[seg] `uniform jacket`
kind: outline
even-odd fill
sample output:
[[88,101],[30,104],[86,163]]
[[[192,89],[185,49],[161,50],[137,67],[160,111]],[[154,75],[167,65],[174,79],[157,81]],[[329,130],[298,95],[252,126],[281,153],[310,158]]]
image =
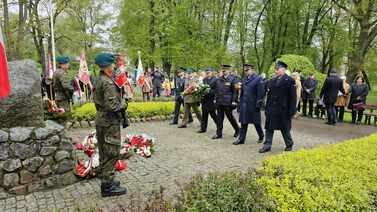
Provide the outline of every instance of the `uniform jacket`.
[[302,85],[303,91],[303,99],[314,100],[316,97],[316,92],[318,84],[318,81],[315,79],[311,79],[313,78],[308,77],[304,82]]
[[53,76],[53,82],[55,94],[55,99],[58,101],[67,100],[71,99],[73,94],[74,90],[70,82],[66,73],[61,69],[57,69]]
[[184,78],[180,77],[177,76],[175,79],[175,99],[176,101],[181,100],[182,100],[182,94],[185,88],[185,82]]
[[109,127],[115,125],[119,127],[122,119],[120,112],[123,109],[127,108],[127,103],[121,99],[120,90],[115,84],[113,80],[101,73],[97,79],[95,83],[93,98],[97,112],[96,117],[96,126],[105,127]]
[[277,76],[268,82],[268,89],[266,107],[266,121],[265,128],[271,130],[283,130],[281,129],[290,130],[291,128],[291,121],[293,116],[297,110],[296,103],[296,99],[297,99],[295,82],[292,78],[285,74],[279,80]]
[[[185,90],[189,88],[190,86],[194,87],[198,86],[199,82],[198,78],[194,77],[190,79],[186,78],[185,81]],[[195,98],[192,94],[185,94],[184,97],[184,103],[195,103],[200,102],[200,99]]]
[[335,104],[339,91],[342,93],[344,93],[343,85],[343,81],[337,76],[334,74],[326,78],[326,79],[321,90],[320,96],[324,98],[324,103],[327,104]]
[[233,76],[229,75],[226,79],[225,77],[220,77],[216,79],[215,86],[214,85],[215,91],[215,97],[216,105],[223,106],[231,106],[232,102],[236,102],[237,98],[237,91],[235,87],[235,80]]
[[210,90],[208,94],[204,96],[203,97],[201,101],[202,103],[202,108],[205,110],[212,111],[210,110],[215,110],[216,108],[214,101],[215,101],[215,88],[216,78],[214,77],[210,78],[204,78],[203,80],[203,84],[205,84],[209,85],[211,89]]
[[260,110],[263,104],[264,90],[262,80],[260,76],[254,74],[243,80],[241,92],[240,97],[240,113],[239,120],[241,124],[250,124],[248,123],[261,124],[261,115]]

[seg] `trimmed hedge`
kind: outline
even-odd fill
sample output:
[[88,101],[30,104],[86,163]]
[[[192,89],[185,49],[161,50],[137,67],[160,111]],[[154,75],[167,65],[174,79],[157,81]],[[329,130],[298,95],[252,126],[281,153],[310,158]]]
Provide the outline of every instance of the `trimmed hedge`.
[[176,211],[377,211],[377,133],[370,136],[332,145],[326,145],[310,150],[302,150],[291,153],[286,153],[270,157],[264,161],[263,166],[255,171],[226,173],[222,174],[211,174],[205,177],[194,177],[190,183],[184,187],[175,206]]
[[[130,118],[147,118],[160,115],[169,115],[173,112],[174,108],[174,102],[129,102],[127,111]],[[96,115],[96,111],[94,103],[88,103],[76,108],[72,111],[71,116],[73,119],[78,121],[85,120],[94,120]]]
[[276,203],[278,210],[288,211],[372,211],[377,210],[377,133],[368,137],[353,140],[339,144],[323,146],[312,150],[301,150],[292,154],[284,154],[272,157],[266,160],[263,166],[259,171],[262,176],[258,180],[259,184],[266,188],[268,194]]

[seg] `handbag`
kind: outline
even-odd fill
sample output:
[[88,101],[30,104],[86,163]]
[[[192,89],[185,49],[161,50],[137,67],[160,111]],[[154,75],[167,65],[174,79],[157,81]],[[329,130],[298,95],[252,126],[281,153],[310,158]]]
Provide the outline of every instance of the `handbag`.
[[365,110],[365,104],[362,102],[358,103],[356,103],[352,104],[353,109],[358,110]]

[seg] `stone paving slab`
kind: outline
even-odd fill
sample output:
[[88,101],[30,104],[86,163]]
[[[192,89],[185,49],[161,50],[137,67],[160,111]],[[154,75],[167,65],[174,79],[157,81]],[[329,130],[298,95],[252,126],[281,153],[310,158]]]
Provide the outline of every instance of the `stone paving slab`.
[[[149,159],[134,157],[129,161],[129,170],[117,175],[122,184],[128,186],[129,194],[121,197],[101,198],[99,194],[99,179],[85,180],[67,187],[48,191],[37,192],[24,196],[13,197],[8,199],[0,200],[0,211],[52,211],[57,208],[66,211],[74,211],[91,207],[101,208],[105,211],[118,211],[120,206],[129,204],[130,199],[146,199],[151,192],[162,187],[166,188],[165,193],[170,197],[177,193],[179,189],[178,185],[188,181],[191,176],[202,173],[233,171],[243,171],[260,166],[263,160],[270,155],[282,153],[284,148],[284,143],[280,133],[276,133],[272,152],[265,154],[259,154],[258,150],[262,145],[256,143],[257,136],[253,126],[249,127],[246,144],[238,146],[231,145],[234,140],[232,129],[226,120],[224,138],[215,142],[210,138],[215,132],[215,127],[212,122],[206,134],[196,134],[199,124],[195,121],[192,125],[185,129],[178,129],[174,126],[170,126],[167,122],[153,122],[132,124],[132,126],[121,132],[124,137],[127,133],[147,133],[157,138],[157,152]],[[376,127],[345,124],[340,124],[336,127],[324,125],[322,120],[313,120],[301,119],[294,121],[293,136],[295,143],[295,149],[312,148],[318,145],[336,143],[348,139],[368,135],[377,131]],[[75,129],[68,133],[75,141],[81,141],[88,133],[88,129]]]

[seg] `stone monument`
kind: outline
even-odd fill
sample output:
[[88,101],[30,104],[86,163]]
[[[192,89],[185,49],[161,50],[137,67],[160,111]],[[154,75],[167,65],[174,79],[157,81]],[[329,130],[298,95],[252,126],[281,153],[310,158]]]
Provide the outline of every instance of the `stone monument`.
[[28,60],[9,62],[9,72],[11,84],[11,92],[10,96],[4,99],[0,100],[0,199],[9,197],[7,196],[25,194],[36,191],[71,184],[78,180],[73,173],[74,162],[72,156],[73,147],[71,139],[65,135],[64,127],[51,120],[44,121],[43,116],[41,89],[41,80],[37,70],[35,62]]

